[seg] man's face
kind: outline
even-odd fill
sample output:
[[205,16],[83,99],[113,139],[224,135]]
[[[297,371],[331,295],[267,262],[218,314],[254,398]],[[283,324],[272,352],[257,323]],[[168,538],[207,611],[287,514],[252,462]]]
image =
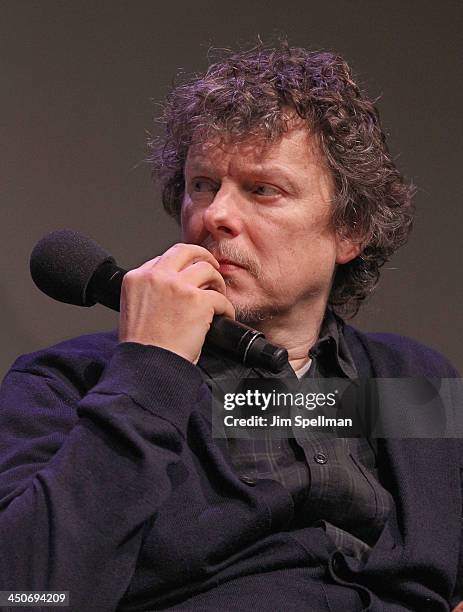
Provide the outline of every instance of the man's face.
[[357,255],[358,251],[351,243],[340,239],[330,224],[333,192],[332,179],[320,156],[315,140],[304,128],[296,127],[283,135],[279,141],[270,144],[255,140],[239,144],[224,142],[190,146],[185,167],[185,191],[181,213],[182,241],[205,246],[221,263],[220,271],[226,281],[228,297],[236,309],[238,319],[252,321],[280,314],[296,314],[316,304],[324,306],[328,297],[336,263],[344,263]]

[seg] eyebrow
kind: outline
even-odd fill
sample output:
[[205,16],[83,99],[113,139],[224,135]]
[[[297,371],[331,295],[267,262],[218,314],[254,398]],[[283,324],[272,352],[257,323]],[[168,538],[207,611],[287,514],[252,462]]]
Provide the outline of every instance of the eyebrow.
[[[249,166],[245,168],[243,173],[247,175],[262,179],[270,175],[280,180],[282,180],[295,189],[297,188],[297,178],[291,173],[283,169],[279,166],[271,165],[265,165],[261,166]],[[188,172],[191,174],[203,174],[212,176],[216,173],[215,168],[206,161],[200,160],[185,163],[185,172],[188,167]]]

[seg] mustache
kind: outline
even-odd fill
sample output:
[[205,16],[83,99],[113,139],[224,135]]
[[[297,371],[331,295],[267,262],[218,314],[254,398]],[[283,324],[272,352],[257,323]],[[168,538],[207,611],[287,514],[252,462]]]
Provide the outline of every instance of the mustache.
[[209,237],[200,245],[207,249],[216,259],[227,259],[247,269],[248,272],[254,277],[259,278],[261,275],[260,267],[255,259],[228,240],[217,242]]

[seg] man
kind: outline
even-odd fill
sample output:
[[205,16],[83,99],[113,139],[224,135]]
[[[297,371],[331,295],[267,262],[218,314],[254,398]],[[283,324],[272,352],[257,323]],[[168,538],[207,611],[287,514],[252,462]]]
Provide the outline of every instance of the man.
[[153,171],[163,186],[163,202],[169,213],[180,220],[183,242],[127,274],[123,283],[119,332],[78,338],[18,360],[4,381],[0,413],[1,465],[0,488],[1,590],[69,590],[72,610],[373,610],[448,610],[459,601],[458,573],[461,511],[461,450],[454,440],[377,440],[336,438],[219,440],[211,435],[209,382],[222,378],[273,377],[261,368],[251,370],[202,345],[214,315],[234,317],[263,331],[269,341],[287,347],[290,361],[280,377],[344,378],[425,376],[447,378],[457,375],[443,357],[409,339],[388,335],[366,335],[344,324],[338,313],[354,313],[377,283],[380,265],[406,240],[412,221],[411,188],[405,185],[388,152],[374,105],[358,91],[345,62],[335,54],[282,47],[275,49],[259,48],[227,55],[203,75],[175,88],[166,102],[166,137],[151,143]]

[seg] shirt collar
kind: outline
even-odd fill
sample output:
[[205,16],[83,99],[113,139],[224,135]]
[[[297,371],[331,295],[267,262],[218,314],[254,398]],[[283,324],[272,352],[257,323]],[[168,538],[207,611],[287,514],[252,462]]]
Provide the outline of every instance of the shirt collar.
[[[337,377],[354,379],[358,377],[357,370],[343,333],[344,322],[328,307],[321,325],[319,339],[310,350],[309,355],[312,359],[312,364],[308,376]],[[259,368],[250,368],[213,349],[208,348],[202,352],[198,365],[207,378],[216,379],[223,378],[240,379],[252,377],[275,378],[291,378],[296,375],[288,362],[284,369],[277,374],[273,374],[266,370]]]
[[320,330],[319,338],[309,352],[309,356],[314,360],[318,375],[325,377],[345,377],[350,379],[354,379],[358,378],[358,373],[351,353],[344,336],[344,321],[339,317],[329,308],[327,308]]

